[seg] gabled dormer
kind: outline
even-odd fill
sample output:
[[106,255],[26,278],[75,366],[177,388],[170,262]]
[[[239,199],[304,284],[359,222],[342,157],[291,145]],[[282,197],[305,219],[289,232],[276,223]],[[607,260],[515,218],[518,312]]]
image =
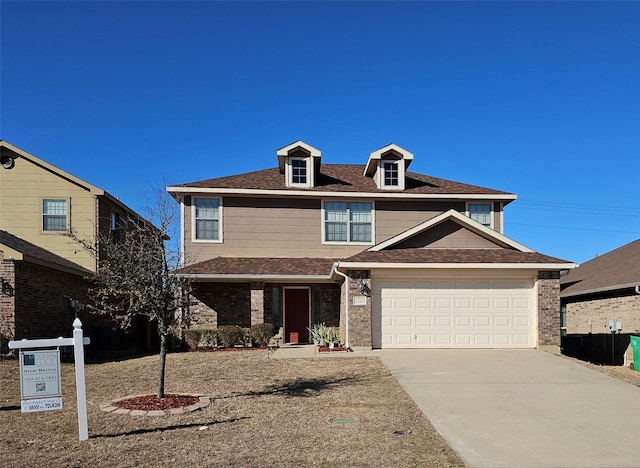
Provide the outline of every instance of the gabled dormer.
[[379,190],[386,190],[399,191],[405,189],[405,177],[407,169],[413,159],[413,154],[394,144],[390,144],[370,154],[365,170],[364,175],[373,178]]
[[315,183],[316,175],[319,173],[321,160],[321,151],[299,140],[278,150],[277,154],[280,173],[285,174],[286,186],[288,187],[311,188],[315,187]]

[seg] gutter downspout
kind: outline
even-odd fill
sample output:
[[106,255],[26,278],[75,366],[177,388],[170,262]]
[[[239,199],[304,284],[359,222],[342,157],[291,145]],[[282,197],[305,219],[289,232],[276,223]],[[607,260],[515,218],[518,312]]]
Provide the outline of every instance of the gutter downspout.
[[345,344],[348,351],[350,349],[349,340],[349,291],[348,276],[342,272],[338,271],[338,269],[340,262],[336,262],[334,265],[334,272],[345,279],[345,318],[346,316],[345,323]]
[[640,285],[636,285],[635,288],[635,293],[639,295],[640,295]]

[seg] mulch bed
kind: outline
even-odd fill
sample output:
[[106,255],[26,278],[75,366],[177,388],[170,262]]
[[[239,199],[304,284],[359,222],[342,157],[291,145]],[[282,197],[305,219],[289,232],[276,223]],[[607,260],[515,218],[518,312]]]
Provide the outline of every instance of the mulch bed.
[[199,401],[198,397],[176,394],[165,394],[165,398],[160,398],[155,395],[143,395],[113,402],[112,404],[117,407],[132,410],[138,410],[149,411],[175,409],[192,405]]

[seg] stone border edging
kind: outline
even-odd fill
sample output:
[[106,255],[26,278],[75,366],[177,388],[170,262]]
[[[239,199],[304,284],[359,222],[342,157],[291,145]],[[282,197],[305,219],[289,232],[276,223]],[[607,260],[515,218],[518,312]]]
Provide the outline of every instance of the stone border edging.
[[114,400],[110,403],[100,405],[101,410],[108,413],[119,414],[128,414],[132,416],[158,416],[182,414],[198,410],[207,407],[211,401],[209,396],[198,394],[180,394],[178,395],[187,396],[198,397],[199,401],[193,405],[165,410],[152,410],[148,411],[144,410],[132,410],[118,407],[114,405],[114,403],[144,395],[133,395],[124,397]]

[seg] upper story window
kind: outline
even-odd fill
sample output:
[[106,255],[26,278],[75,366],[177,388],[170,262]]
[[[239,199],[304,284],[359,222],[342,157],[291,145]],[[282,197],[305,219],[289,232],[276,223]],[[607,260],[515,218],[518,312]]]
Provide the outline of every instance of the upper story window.
[[306,160],[302,159],[291,159],[291,175],[293,184],[307,184],[307,164]]
[[405,190],[406,182],[407,170],[413,158],[413,154],[394,144],[390,144],[376,151],[370,153],[363,175],[371,178],[375,181],[376,185],[379,190],[399,191]]
[[468,206],[469,217],[474,220],[487,227],[492,227],[491,216],[491,204],[487,203],[470,203]]
[[216,198],[194,198],[194,239],[198,240],[221,241],[221,213],[220,200]]
[[399,181],[398,162],[391,162],[387,161],[383,163],[384,177],[384,186],[393,186],[397,187],[399,185]]
[[118,213],[112,211],[110,219],[110,228],[111,238],[112,242],[117,243],[121,241],[120,234],[120,217]]
[[368,202],[332,202],[327,201],[324,205],[324,241],[329,242],[364,243],[372,243],[372,203]]
[[67,231],[67,199],[44,199],[42,205],[42,227],[43,231]]

